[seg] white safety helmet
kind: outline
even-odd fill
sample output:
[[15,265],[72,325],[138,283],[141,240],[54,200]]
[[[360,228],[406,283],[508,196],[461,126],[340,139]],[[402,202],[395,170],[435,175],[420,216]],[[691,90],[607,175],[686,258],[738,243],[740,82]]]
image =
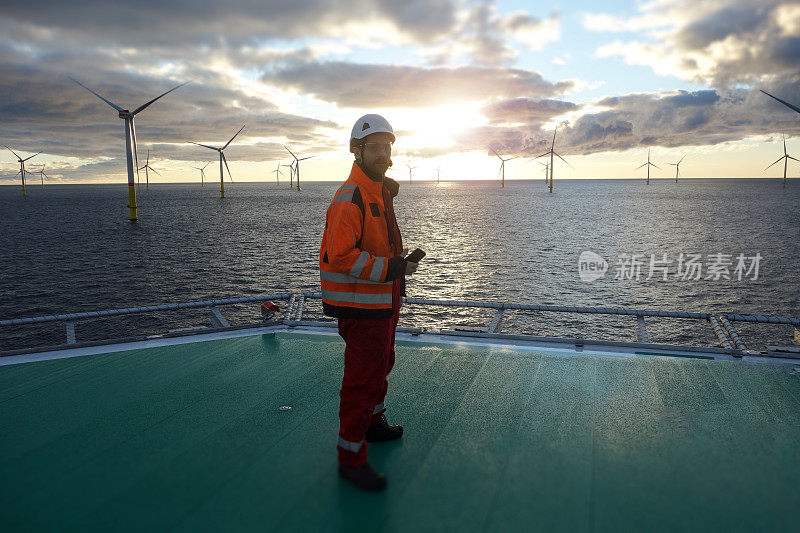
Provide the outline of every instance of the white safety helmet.
[[359,140],[371,134],[381,132],[388,133],[392,136],[392,140],[395,141],[395,136],[392,128],[388,121],[382,116],[375,114],[367,114],[358,119],[354,125],[351,134],[351,139]]

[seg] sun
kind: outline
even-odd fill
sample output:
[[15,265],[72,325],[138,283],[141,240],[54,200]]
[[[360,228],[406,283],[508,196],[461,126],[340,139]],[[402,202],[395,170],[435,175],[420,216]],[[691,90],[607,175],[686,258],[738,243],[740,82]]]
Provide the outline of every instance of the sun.
[[486,124],[486,118],[480,113],[483,103],[461,103],[422,109],[405,109],[397,113],[392,122],[394,128],[399,134],[396,146],[403,152],[412,153],[429,148],[441,148],[454,145],[457,136],[466,133],[471,129]]

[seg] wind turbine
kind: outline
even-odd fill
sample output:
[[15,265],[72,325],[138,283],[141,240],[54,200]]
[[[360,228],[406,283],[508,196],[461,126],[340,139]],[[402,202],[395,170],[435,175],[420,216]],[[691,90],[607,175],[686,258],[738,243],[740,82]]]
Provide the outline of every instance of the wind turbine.
[[672,166],[676,166],[676,176],[675,180],[676,182],[678,181],[679,171],[679,166],[680,164],[686,156],[685,154],[679,161],[678,163],[667,163]]
[[502,179],[501,183],[503,188],[504,188],[504,168],[505,162],[515,159],[517,157],[513,157],[504,159],[492,148],[491,147],[492,152],[501,160],[500,174],[502,174]]
[[558,157],[565,163],[572,168],[570,164],[565,160],[559,154],[554,151],[554,144],[556,136],[557,128],[559,126],[555,126],[554,133],[550,150],[536,157],[543,157],[548,155],[550,156],[549,171],[549,191],[551,194],[553,190],[554,160],[554,156]]
[[149,190],[149,170],[151,170],[158,175],[161,176],[158,172],[149,165],[149,150],[148,148],[147,155],[146,164],[143,166],[138,168],[137,170],[145,169],[146,173],[146,190],[150,191]]
[[208,162],[202,167],[192,167],[200,171],[201,175],[201,187],[204,187],[204,169],[212,162]]
[[282,171],[281,173],[280,168],[282,166],[287,166],[285,165],[281,165],[280,162],[279,162],[275,170],[274,170],[276,177],[276,184],[279,185],[279,175],[282,175]]
[[289,165],[284,165],[282,166],[289,167],[290,171],[290,185],[289,189],[293,187],[293,182],[295,170],[295,161],[291,161]]
[[41,186],[43,190],[43,178],[46,176],[50,179],[44,171],[45,165],[43,162],[39,170],[34,173],[40,173],[41,182]]
[[543,166],[543,169],[545,173],[545,180],[546,184],[548,183],[549,179],[549,163],[543,163],[539,161],[536,162]]
[[647,183],[649,186],[650,174],[650,166],[653,166],[661,171],[660,167],[650,162],[650,149],[648,149],[648,161],[635,169],[636,170],[646,166],[647,168]]
[[800,113],[800,108],[776,97],[766,92],[766,91],[761,90],[759,91],[783,104],[793,110],[799,113]]
[[786,147],[785,134],[783,140],[784,155],[773,163],[764,169],[765,170],[776,164],[782,160],[784,160],[784,168],[783,187],[786,187],[787,174],[788,164],[788,160],[791,159],[796,161],[800,161],[793,157],[788,155]]
[[[315,156],[308,156],[303,158],[299,158],[289,149],[284,144],[284,148],[291,154],[294,159],[295,167],[294,171],[296,175],[296,181],[297,191],[301,191],[300,184],[300,179],[299,162],[313,157]],[[290,186],[291,188],[291,181]]]
[[441,167],[437,167],[437,184],[441,183],[440,182],[440,171]]
[[290,170],[290,187],[288,188],[292,188],[294,173],[294,161],[292,161],[289,165],[283,164],[279,164],[279,168],[282,167],[288,167]]
[[225,156],[223,152],[239,134],[245,127],[247,125],[243,125],[231,139],[222,147],[215,147],[190,141],[191,143],[217,151],[219,154],[220,182],[220,192],[221,198],[225,198],[224,189],[224,179],[223,162],[228,171],[231,182],[233,182],[231,173]]
[[135,115],[142,111],[156,101],[164,96],[188,83],[186,82],[176,86],[135,109],[132,112],[117,105],[101,96],[78,81],[70,77],[75,82],[105,102],[113,108],[118,111],[118,117],[124,120],[124,131],[126,147],[129,198],[130,220],[134,221],[138,220],[134,174],[135,171],[138,177],[138,155],[136,149],[136,139],[134,121]]
[[409,170],[409,183],[413,182],[412,181],[412,170],[418,167],[412,167],[408,161],[407,163],[406,163]]
[[26,195],[25,174],[25,162],[42,153],[41,151],[35,154],[24,159],[15,152],[14,152],[10,147],[3,145],[17,157],[20,164],[20,170],[17,174],[21,175],[22,185],[22,191],[23,195]]

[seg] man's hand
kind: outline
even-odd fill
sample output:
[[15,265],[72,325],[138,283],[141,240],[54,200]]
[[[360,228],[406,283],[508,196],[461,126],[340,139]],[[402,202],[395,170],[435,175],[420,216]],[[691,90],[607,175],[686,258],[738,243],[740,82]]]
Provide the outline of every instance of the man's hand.
[[[405,275],[409,276],[413,274],[416,270],[418,266],[418,263],[414,263],[407,261],[406,266]],[[403,248],[402,252],[401,257],[406,258],[409,252],[409,248]]]

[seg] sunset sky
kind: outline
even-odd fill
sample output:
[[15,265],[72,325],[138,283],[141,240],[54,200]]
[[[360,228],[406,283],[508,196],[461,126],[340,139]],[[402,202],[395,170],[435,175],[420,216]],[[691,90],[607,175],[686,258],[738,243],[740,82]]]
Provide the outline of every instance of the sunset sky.
[[[783,154],[781,134],[786,134],[789,154],[800,158],[800,116],[758,92],[760,88],[800,106],[800,1],[746,0],[562,1],[549,4],[514,1],[237,1],[123,2],[116,0],[65,2],[31,0],[3,5],[0,20],[0,142],[24,156],[44,151],[27,164],[30,171],[43,162],[52,182],[126,183],[123,123],[113,109],[69,79],[69,75],[121,106],[131,110],[184,80],[192,82],[153,104],[136,118],[140,166],[150,148],[151,165],[165,177],[151,177],[151,183],[200,180],[194,167],[216,160],[216,153],[187,142],[222,145],[245,123],[247,127],[226,152],[235,181],[272,181],[276,164],[291,161],[284,144],[297,153],[316,156],[302,164],[302,177],[307,180],[344,180],[352,158],[346,148],[354,120],[367,111],[383,114],[397,131],[392,177],[408,179],[407,162],[415,166],[414,179],[435,179],[439,167],[442,179],[496,179],[500,163],[490,150],[521,158],[506,164],[506,179],[543,178],[542,167],[529,159],[547,150],[554,126],[560,125],[555,148],[574,168],[556,166],[556,178],[640,178],[651,146],[655,177],[675,177],[671,163],[686,155],[681,171],[685,177],[782,177],[783,164],[762,170]],[[17,159],[5,148],[0,155],[0,184],[19,184]],[[207,180],[219,180],[216,164],[206,168]],[[800,175],[800,163],[790,162],[789,176]]]

